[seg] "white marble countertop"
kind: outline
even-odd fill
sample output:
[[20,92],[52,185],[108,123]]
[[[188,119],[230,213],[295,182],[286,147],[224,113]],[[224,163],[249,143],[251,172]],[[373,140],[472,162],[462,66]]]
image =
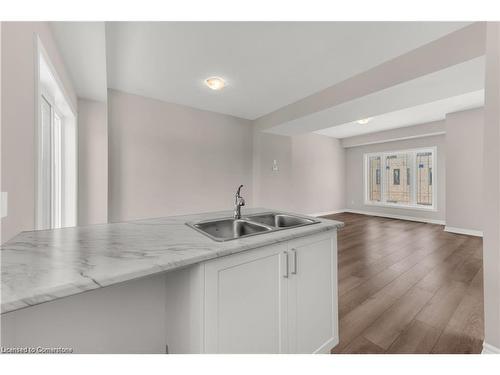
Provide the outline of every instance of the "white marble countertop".
[[[323,219],[317,224],[273,232],[225,242],[216,242],[184,224],[189,221],[196,221],[217,218],[230,217],[233,212],[225,211],[201,214],[139,220],[127,222],[95,225],[49,230],[22,232],[1,247],[1,312],[4,313],[64,297],[126,281],[198,263],[204,261],[255,248],[341,227],[341,222]],[[245,209],[242,214],[248,214],[272,211],[264,209]]]

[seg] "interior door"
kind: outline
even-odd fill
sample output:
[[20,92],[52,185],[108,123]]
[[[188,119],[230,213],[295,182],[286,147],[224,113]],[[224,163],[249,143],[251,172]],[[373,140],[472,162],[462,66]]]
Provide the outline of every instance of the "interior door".
[[205,352],[210,353],[287,353],[286,327],[286,280],[286,244],[279,244],[208,262],[205,266]]
[[337,268],[336,231],[332,234],[322,235],[297,240],[289,242],[290,266],[290,276],[288,308],[289,318],[289,348],[291,353],[328,353],[338,342],[338,327],[337,318],[338,314],[337,295]]

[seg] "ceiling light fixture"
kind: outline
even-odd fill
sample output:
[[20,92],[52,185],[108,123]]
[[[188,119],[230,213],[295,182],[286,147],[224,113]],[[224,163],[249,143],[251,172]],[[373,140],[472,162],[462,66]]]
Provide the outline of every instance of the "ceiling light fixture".
[[222,78],[215,76],[214,77],[210,77],[206,79],[205,79],[204,83],[205,81],[206,86],[213,90],[219,90],[223,89],[226,85],[226,82]]
[[374,118],[372,117],[368,117],[368,118],[357,120],[359,121],[355,121],[359,124],[363,124],[362,125],[366,124],[372,120]]

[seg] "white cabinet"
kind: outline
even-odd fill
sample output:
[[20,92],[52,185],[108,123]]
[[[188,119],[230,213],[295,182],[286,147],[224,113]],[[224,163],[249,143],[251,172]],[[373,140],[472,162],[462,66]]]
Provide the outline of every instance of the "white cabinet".
[[281,244],[222,258],[209,262],[205,266],[205,353],[286,353],[286,338],[283,334],[286,330],[286,296],[287,280],[280,275],[285,273],[286,244]]
[[311,353],[328,352],[338,343],[337,312],[337,264],[336,231],[331,231],[324,234],[309,236],[288,242],[214,260],[205,263],[204,351],[208,353]]
[[327,353],[338,344],[337,299],[337,274],[336,270],[337,264],[336,235],[307,237],[289,243],[290,265],[290,274],[288,286],[288,327],[289,347],[290,353]]

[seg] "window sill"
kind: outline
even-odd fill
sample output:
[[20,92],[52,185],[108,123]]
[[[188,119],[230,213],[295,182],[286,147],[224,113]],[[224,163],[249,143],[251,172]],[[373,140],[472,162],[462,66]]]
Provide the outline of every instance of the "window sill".
[[433,206],[427,206],[429,207],[424,206],[408,205],[400,204],[382,203],[378,203],[366,201],[363,203],[368,206],[372,206],[388,208],[406,209],[409,210],[425,211],[432,212],[437,212],[437,208]]

